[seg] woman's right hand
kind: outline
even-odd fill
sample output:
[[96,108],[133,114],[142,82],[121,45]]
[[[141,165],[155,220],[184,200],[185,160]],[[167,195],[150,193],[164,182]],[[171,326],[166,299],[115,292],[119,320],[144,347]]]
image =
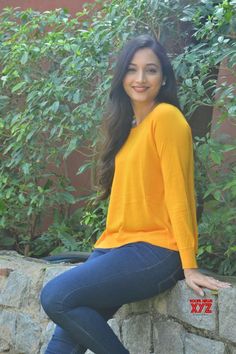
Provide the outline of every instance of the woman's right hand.
[[232,284],[227,282],[223,282],[216,279],[210,276],[207,276],[203,274],[196,269],[194,268],[190,268],[188,269],[184,269],[185,280],[188,286],[194,290],[197,295],[204,296],[204,293],[201,287],[207,288],[211,290],[217,290],[221,288],[231,288]]

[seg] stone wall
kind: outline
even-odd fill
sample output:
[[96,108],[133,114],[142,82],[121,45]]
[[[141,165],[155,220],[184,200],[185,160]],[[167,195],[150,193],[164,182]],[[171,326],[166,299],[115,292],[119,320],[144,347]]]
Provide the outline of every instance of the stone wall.
[[[183,354],[236,354],[236,283],[234,279],[229,279],[233,284],[232,288],[219,290],[218,293],[205,289],[205,297],[199,298],[186,284],[184,280],[179,281],[174,287],[150,299],[125,305],[120,308],[115,315],[108,323],[132,354]],[[40,291],[46,282],[60,273],[78,264],[52,264],[31,258],[21,256],[15,252],[0,251],[0,269],[9,269],[0,273],[0,354],[43,354],[46,346],[53,332],[55,326],[47,317],[40,305],[39,298]],[[88,349],[87,354],[92,353]]]

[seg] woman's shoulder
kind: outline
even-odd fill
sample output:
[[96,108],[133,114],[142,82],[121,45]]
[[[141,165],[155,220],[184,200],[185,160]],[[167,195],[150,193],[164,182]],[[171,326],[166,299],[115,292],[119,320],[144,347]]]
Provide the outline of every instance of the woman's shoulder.
[[183,114],[179,108],[172,104],[164,102],[162,102],[157,104],[153,111],[154,115],[158,115],[162,114],[171,115],[169,114],[174,115],[172,114],[176,115],[180,114],[183,115]]
[[163,102],[157,105],[154,109],[152,113],[153,120],[154,124],[174,127],[181,126],[186,126],[190,127],[184,115],[180,109],[174,105],[169,103]]

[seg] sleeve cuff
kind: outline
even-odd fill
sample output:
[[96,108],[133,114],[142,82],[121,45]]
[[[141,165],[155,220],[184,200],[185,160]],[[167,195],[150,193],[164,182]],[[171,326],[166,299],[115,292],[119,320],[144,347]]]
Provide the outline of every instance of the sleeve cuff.
[[195,250],[193,248],[190,248],[186,249],[180,249],[179,252],[182,264],[182,267],[183,269],[188,268],[198,268],[198,266],[196,258]]

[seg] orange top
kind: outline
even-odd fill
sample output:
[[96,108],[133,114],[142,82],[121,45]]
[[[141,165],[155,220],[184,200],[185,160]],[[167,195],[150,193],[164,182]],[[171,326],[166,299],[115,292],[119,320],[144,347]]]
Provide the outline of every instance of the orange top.
[[132,128],[127,139],[115,157],[115,168],[109,204],[105,230],[96,242],[93,248],[111,248],[134,242],[143,241],[173,250],[179,250],[183,268],[198,268],[196,257],[198,246],[198,234],[196,216],[194,181],[194,171],[193,152],[191,128],[180,110],[171,104],[161,103],[150,112],[140,124]]

